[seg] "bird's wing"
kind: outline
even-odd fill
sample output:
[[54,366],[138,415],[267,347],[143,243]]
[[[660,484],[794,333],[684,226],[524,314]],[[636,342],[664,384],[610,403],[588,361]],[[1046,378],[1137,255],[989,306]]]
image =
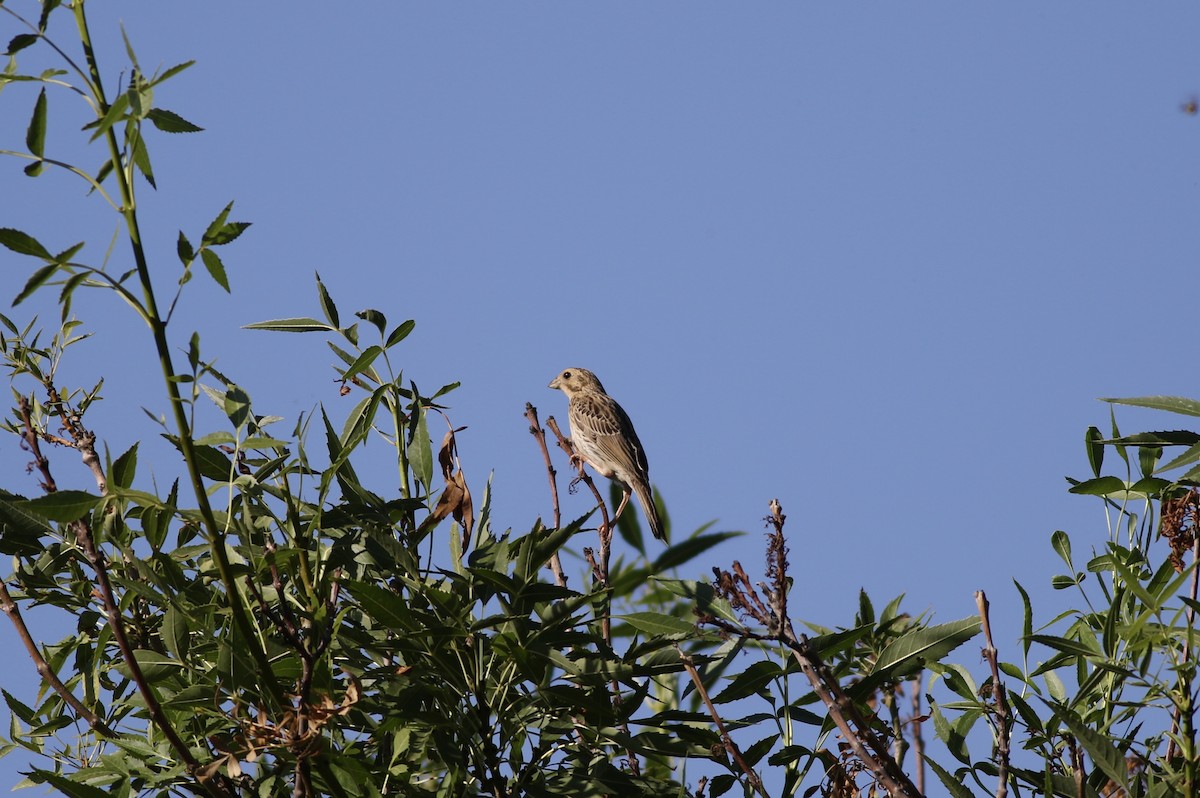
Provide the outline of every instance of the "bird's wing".
[[[588,393],[573,397],[570,415],[574,434],[593,446],[605,462],[592,464],[597,467],[611,465],[633,477],[637,477],[644,481],[648,478],[648,462],[642,446],[630,419],[618,403],[606,394]],[[585,450],[585,460],[589,456]]]

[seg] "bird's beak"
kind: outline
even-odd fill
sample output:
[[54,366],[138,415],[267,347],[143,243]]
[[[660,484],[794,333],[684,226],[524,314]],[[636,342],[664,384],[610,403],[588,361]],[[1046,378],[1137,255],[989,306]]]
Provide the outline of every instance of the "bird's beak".
[[552,389],[556,389],[560,388],[559,378],[557,377],[549,383],[548,387]]

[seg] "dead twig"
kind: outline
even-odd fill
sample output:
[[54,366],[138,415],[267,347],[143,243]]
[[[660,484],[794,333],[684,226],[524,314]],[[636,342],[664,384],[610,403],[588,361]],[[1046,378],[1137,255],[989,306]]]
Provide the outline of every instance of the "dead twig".
[[738,765],[746,776],[752,788],[766,798],[770,798],[760,777],[746,761],[741,751],[727,731],[722,720],[707,691],[691,657],[684,653],[677,644],[676,648],[682,662],[699,694],[707,708],[721,737],[724,748]]
[[995,755],[998,768],[998,783],[995,798],[1006,798],[1008,791],[1008,780],[1010,764],[1010,743],[1012,720],[1005,688],[1000,677],[997,650],[994,645],[990,627],[990,604],[984,591],[978,590],[975,596],[986,644],[982,652],[991,669],[992,679],[991,689],[995,707],[994,711],[996,740],[996,748]]
[[[766,629],[765,633],[755,632],[744,624],[736,624],[711,616],[702,616],[701,622],[748,639],[779,642],[788,648],[854,754],[892,798],[917,798],[921,793],[889,753],[886,741],[873,731],[868,720],[842,689],[836,677],[823,661],[804,635],[797,635],[787,612],[788,566],[784,525],[786,518],[778,501],[772,499],[766,520],[771,529],[768,536],[767,573],[770,583],[754,586],[738,561],[733,563],[732,572],[714,568],[714,587],[718,595]],[[759,595],[758,588],[762,590],[765,600]]]
[[[542,453],[548,476],[552,500],[552,510],[553,528],[558,529],[561,525],[561,515],[556,477],[556,471],[552,464],[545,437],[545,432],[541,427],[538,419],[537,410],[531,403],[527,402],[525,408],[525,416],[530,422],[529,432],[534,436]],[[556,584],[564,588],[567,584],[567,577],[563,570],[557,550],[550,558],[550,566],[555,576]]]

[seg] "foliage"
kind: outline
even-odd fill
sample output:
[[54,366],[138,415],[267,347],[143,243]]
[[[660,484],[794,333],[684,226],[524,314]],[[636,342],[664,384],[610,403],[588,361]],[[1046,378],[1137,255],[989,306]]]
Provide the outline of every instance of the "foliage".
[[[60,322],[48,328],[0,314],[0,344],[15,403],[2,426],[28,450],[43,495],[0,490],[0,551],[13,561],[0,600],[44,686],[33,704],[4,691],[12,721],[0,755],[26,751],[38,761],[26,778],[69,795],[672,795],[921,793],[925,761],[954,796],[999,783],[1057,795],[1100,794],[1114,784],[1138,795],[1194,794],[1192,615],[1196,601],[1193,566],[1184,567],[1197,500],[1188,475],[1173,483],[1158,474],[1200,460],[1200,436],[1178,433],[1087,439],[1095,476],[1073,490],[1103,497],[1115,524],[1109,545],[1078,572],[1064,532],[1051,541],[1071,571],[1056,586],[1078,591],[1086,606],[1036,631],[1027,594],[1021,666],[998,661],[983,595],[978,616],[940,624],[904,613],[899,597],[879,611],[864,591],[852,623],[797,632],[787,604],[791,585],[782,507],[772,501],[767,523],[765,581],[755,583],[736,560],[707,583],[671,576],[736,533],[696,530],[651,556],[632,512],[614,524],[633,557],[611,562],[614,522],[589,476],[601,522],[560,519],[554,468],[536,407],[525,413],[549,474],[555,517],[517,531],[494,523],[490,491],[467,480],[445,398],[457,382],[426,394],[400,367],[413,320],[393,324],[380,309],[345,315],[317,276],[318,316],[263,321],[251,329],[325,335],[345,394],[358,400],[344,419],[322,408],[283,432],[284,418],[257,411],[248,385],[217,369],[196,331],[178,329],[175,312],[199,265],[224,292],[234,291],[224,250],[248,229],[227,204],[199,233],[171,235],[179,265],[173,276],[149,258],[138,212],[141,186],[158,187],[150,153],[155,133],[196,133],[201,128],[158,102],[189,61],[147,76],[126,39],[127,78],[111,100],[97,63],[84,1],[42,3],[36,21],[0,4],[0,14],[28,28],[9,41],[0,87],[37,89],[23,150],[2,150],[35,179],[51,168],[75,175],[121,220],[126,251],[89,261],[82,242],[56,252],[37,235],[0,227],[0,245],[33,264],[14,305],[55,288]],[[89,335],[73,312],[80,287],[115,293],[145,323],[161,376],[162,435],[179,453],[183,469],[166,488],[147,478],[140,446],[94,430],[89,412],[104,386],[68,388],[72,349]],[[49,152],[48,107],[62,95],[83,100],[91,114],[76,158]],[[984,625],[993,674],[982,686],[947,657]],[[22,612],[34,606],[72,620],[73,632],[53,645],[37,645]],[[367,441],[385,442],[396,473],[387,493],[359,477]],[[1104,449],[1138,453],[1138,480],[1100,476]],[[59,488],[64,452],[76,457],[95,489]],[[1171,554],[1151,556],[1153,500],[1161,500]],[[919,732],[928,717],[953,764],[934,763]],[[994,744],[983,760],[969,754],[970,730],[983,722]],[[17,64],[38,49],[56,56],[58,67],[27,74]],[[559,557],[582,542],[583,574],[568,577]],[[78,48],[58,44],[48,33],[60,19],[78,34]],[[922,705],[930,678],[955,700]],[[1182,444],[1188,453],[1160,468],[1161,447]],[[95,148],[104,156],[95,172],[74,165]],[[1034,644],[1053,652],[1045,663],[1027,665]],[[546,420],[567,455],[571,444]]]

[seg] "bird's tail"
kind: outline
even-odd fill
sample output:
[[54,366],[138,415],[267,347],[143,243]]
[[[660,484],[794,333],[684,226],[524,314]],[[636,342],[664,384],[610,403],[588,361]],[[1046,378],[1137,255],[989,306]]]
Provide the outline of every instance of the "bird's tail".
[[653,536],[660,541],[665,541],[665,533],[649,485],[643,484],[635,487],[635,492]]

